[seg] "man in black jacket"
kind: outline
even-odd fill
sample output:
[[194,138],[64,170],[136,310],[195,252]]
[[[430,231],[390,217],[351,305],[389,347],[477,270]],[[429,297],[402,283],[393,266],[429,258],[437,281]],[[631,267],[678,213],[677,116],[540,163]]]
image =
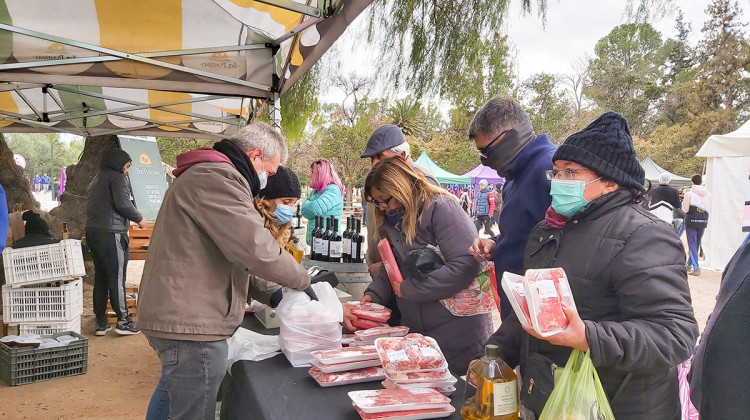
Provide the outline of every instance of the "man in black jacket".
[[110,149],[103,154],[99,173],[95,176],[88,188],[86,232],[86,241],[92,253],[95,269],[95,281],[93,293],[93,309],[96,316],[96,328],[95,335],[102,336],[112,328],[108,326],[105,310],[108,298],[118,319],[115,332],[122,335],[131,335],[139,333],[128,312],[125,294],[125,284],[129,254],[128,233],[129,220],[135,222],[142,228],[146,226],[146,221],[134,205],[129,181],[127,177],[131,163],[131,157],[122,149]]

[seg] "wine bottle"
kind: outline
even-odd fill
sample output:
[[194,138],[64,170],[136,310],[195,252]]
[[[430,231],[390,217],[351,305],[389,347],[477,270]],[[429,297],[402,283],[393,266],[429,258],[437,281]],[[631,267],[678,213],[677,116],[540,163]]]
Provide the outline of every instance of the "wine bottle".
[[351,227],[352,217],[347,217],[347,221],[346,228],[342,235],[342,261],[345,263],[351,263]]
[[365,254],[363,245],[364,237],[361,233],[361,220],[357,218],[356,223],[356,233],[352,239],[353,243],[356,243],[356,246],[353,245],[352,249],[357,252],[353,252],[354,263],[360,263],[364,262],[364,258]]
[[332,234],[331,227],[331,217],[326,218],[326,228],[324,232],[322,237],[321,252],[321,261],[329,261],[329,251],[330,239]]
[[69,239],[69,233],[67,225],[67,222],[63,222],[63,226],[61,234],[61,239],[64,240]]
[[322,222],[321,217],[316,215],[315,218],[315,226],[311,233],[312,248],[311,249],[311,260],[320,260],[320,252],[321,242],[320,235]]
[[292,221],[292,225],[294,230],[293,233],[297,233],[296,230],[302,227],[302,216],[300,210],[300,204],[296,204],[296,211],[293,217]]
[[338,231],[339,220],[333,217],[333,227],[332,234],[330,239],[329,252],[329,261],[339,263],[341,262],[343,244],[341,235]]

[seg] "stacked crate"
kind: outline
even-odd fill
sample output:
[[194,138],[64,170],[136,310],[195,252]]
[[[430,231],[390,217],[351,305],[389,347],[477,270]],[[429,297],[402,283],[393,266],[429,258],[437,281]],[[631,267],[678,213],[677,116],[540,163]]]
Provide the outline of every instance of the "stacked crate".
[[6,283],[2,288],[3,322],[13,326],[18,326],[20,334],[29,333],[47,335],[70,331],[80,334],[81,324],[81,316],[83,312],[83,282],[81,276],[86,275],[80,241],[69,239],[58,243],[17,249],[7,248],[2,253],[3,257]]

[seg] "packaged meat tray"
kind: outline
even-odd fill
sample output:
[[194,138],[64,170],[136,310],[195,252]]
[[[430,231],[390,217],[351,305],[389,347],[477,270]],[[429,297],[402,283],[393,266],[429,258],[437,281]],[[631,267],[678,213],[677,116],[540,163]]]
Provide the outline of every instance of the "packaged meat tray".
[[327,350],[320,350],[311,352],[314,361],[320,364],[328,365],[369,360],[377,360],[379,357],[374,345],[369,346],[353,347],[349,347]]
[[396,284],[399,284],[403,282],[403,277],[396,261],[389,242],[386,237],[378,242],[378,246],[377,247],[382,261],[392,287]]
[[357,301],[347,303],[351,308],[351,313],[359,318],[383,323],[387,322],[390,318],[392,313],[391,309],[379,304],[370,302],[362,303]]
[[317,362],[314,358],[310,360],[310,364],[315,367],[319,370],[324,373],[336,373],[348,371],[350,370],[381,366],[381,363],[379,359],[368,360],[325,365]]
[[449,396],[453,393],[456,389],[454,385],[447,385],[435,386],[427,383],[423,384],[402,384],[396,383],[387,378],[381,382],[381,383],[385,389],[411,389],[428,388],[433,389],[439,392],[444,395]]
[[337,373],[325,373],[314,367],[311,367],[308,372],[321,387],[329,387],[368,382],[382,380],[385,376],[385,370],[381,367],[371,367],[343,372]]
[[409,331],[409,327],[405,326],[389,326],[387,327],[379,327],[356,331],[353,333],[357,340],[364,341],[370,341],[374,342],[375,339],[383,337],[401,337],[406,335]]
[[356,341],[356,338],[354,334],[342,334],[342,338],[341,343],[343,347],[346,347]]
[[[452,385],[456,383],[457,379],[447,370],[443,370],[424,372],[400,373],[393,373],[393,374],[386,372],[386,377],[396,383],[401,384],[430,383]],[[429,385],[432,386],[443,386],[441,385]]]
[[409,410],[417,410],[432,409],[450,407],[451,400],[433,389],[425,388],[408,390],[400,389],[385,389],[353,391],[347,393],[353,402],[363,413],[378,413]]
[[403,337],[388,337],[376,339],[375,344],[378,353],[383,366],[389,374],[419,372],[441,370],[447,369],[448,364],[435,340],[417,333],[410,333]]
[[367,329],[381,327],[387,327],[388,325],[387,323],[383,323],[370,320],[362,319],[356,319],[351,322],[353,326],[354,326],[358,328]]
[[563,303],[575,309],[575,304],[567,278],[562,268],[550,268],[546,269],[528,269],[524,277],[524,283],[532,326],[537,333],[544,337],[564,331],[568,324],[568,320],[562,309]]
[[504,272],[501,281],[502,287],[512,306],[514,311],[522,326],[529,329],[533,328],[530,317],[524,283],[524,277],[510,272]]
[[409,410],[393,412],[375,413],[366,413],[354,404],[354,408],[363,420],[416,420],[429,419],[444,418],[450,416],[455,410],[455,408],[451,406],[432,409],[418,410]]

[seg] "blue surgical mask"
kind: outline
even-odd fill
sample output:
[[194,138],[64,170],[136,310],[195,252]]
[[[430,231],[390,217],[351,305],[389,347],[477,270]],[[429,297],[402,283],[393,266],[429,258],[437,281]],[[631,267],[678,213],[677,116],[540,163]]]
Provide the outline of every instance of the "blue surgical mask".
[[571,180],[551,179],[550,195],[552,196],[552,208],[558,213],[568,218],[574,215],[586,206],[590,202],[583,197],[585,186],[600,179],[600,177],[588,182],[577,180]]
[[267,185],[268,177],[267,171],[265,171],[264,166],[264,155],[261,156],[262,165],[262,169],[264,169],[258,176],[260,185],[260,189],[264,189]]
[[280,226],[287,223],[290,222],[295,213],[294,207],[282,204],[277,204],[274,214],[279,222]]

